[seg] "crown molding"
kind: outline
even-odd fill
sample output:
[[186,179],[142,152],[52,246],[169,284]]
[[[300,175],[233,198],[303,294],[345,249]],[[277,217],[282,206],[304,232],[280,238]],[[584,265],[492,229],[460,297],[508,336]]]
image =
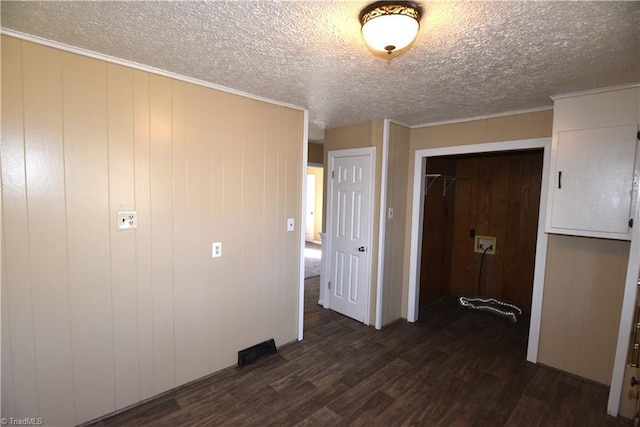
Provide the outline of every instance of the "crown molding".
[[587,95],[591,95],[608,92],[620,90],[630,89],[640,87],[640,82],[635,82],[637,83],[632,83],[601,88],[594,89],[583,91],[554,95],[550,96],[550,99],[554,101],[560,99],[569,98],[579,96]]
[[551,110],[553,109],[553,106],[545,106],[541,107],[537,107],[528,109],[517,110],[501,113],[492,114],[477,116],[466,118],[435,122],[428,123],[412,126],[409,128],[414,129],[442,125],[453,124],[474,121],[509,116],[513,115],[530,113]]
[[271,99],[230,88],[187,76],[115,57],[54,41],[24,33],[1,27],[0,34],[6,35],[26,41],[50,47],[71,53],[124,66],[181,81],[228,93],[250,99],[302,111],[307,108]]

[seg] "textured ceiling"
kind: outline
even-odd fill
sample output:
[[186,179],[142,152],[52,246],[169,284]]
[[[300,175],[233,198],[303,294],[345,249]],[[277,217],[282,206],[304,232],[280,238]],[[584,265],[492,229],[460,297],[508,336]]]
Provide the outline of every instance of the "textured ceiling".
[[5,28],[139,63],[309,109],[311,124],[323,129],[387,118],[412,126],[427,123],[548,106],[552,95],[640,81],[640,2],[479,2],[420,2],[425,10],[417,40],[409,49],[389,57],[369,51],[362,40],[357,14],[368,2],[355,1],[111,2],[25,2],[1,1],[1,24]]

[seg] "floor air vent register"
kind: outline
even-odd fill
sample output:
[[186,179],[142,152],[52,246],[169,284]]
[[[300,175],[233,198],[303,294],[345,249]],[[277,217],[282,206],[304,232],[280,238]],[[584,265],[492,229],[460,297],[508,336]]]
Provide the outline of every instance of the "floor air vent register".
[[242,350],[238,352],[238,366],[241,367],[254,363],[263,358],[277,353],[277,351],[274,339],[271,339],[247,348]]

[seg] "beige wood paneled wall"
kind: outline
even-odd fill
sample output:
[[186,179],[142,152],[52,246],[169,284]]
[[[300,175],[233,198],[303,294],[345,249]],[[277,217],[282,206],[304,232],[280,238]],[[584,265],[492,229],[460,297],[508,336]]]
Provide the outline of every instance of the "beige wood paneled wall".
[[[444,296],[451,295],[452,275],[452,263],[454,251],[455,222],[461,219],[467,219],[468,215],[461,217],[456,210],[458,194],[461,187],[464,193],[464,182],[459,179],[456,168],[458,163],[456,156],[429,157],[426,162],[426,172],[457,177],[455,182],[451,183],[447,191],[443,194],[446,183],[444,180],[437,179],[431,183],[431,187],[426,193],[424,198],[423,229],[421,247],[419,301],[418,307],[423,308],[428,304]],[[467,229],[465,243],[469,242],[469,230]],[[470,295],[469,291],[457,295]],[[467,246],[463,250],[467,253]],[[478,292],[475,288],[473,293]]]
[[407,184],[407,210],[403,260],[398,259],[394,262],[403,262],[404,277],[402,282],[403,286],[402,307],[402,317],[406,318],[407,314],[409,258],[410,247],[411,215],[413,192],[413,170],[415,151],[422,149],[492,142],[545,137],[550,137],[552,132],[553,110],[544,110],[537,112],[526,113],[455,123],[422,127],[411,130]]
[[626,241],[555,235],[549,236],[538,360],[543,364],[584,377],[603,384],[610,384],[616,347],[630,242]]
[[[389,132],[389,142],[387,180],[387,214],[385,230],[385,247],[382,316],[382,325],[387,324],[401,317],[402,301],[402,293],[403,265],[400,261],[404,255],[404,236],[406,224],[407,195],[406,190],[409,155],[410,129],[391,122]],[[394,214],[392,219],[388,218],[388,208],[393,208]]]
[[[328,189],[328,180],[331,175],[326,169],[328,162],[328,152],[335,150],[369,147],[375,147],[374,190],[373,198],[374,202],[374,210],[372,218],[373,229],[371,254],[372,258],[371,267],[370,314],[369,324],[373,324],[375,320],[375,310],[377,286],[378,247],[380,198],[381,169],[382,165],[381,155],[383,126],[382,119],[362,124],[326,130],[324,144],[325,188]],[[323,212],[323,229],[327,231],[326,224],[327,212]],[[327,190],[325,191],[323,205],[326,209]]]
[[323,164],[324,160],[324,147],[322,143],[313,143],[309,142],[308,145],[308,162],[314,164]]
[[411,134],[411,150],[481,143],[545,137],[550,137],[553,119],[553,110],[549,109],[544,111],[517,114],[446,124],[421,127],[412,129]]
[[[4,36],[2,40],[2,308],[2,417],[43,417],[45,425],[73,425],[111,412],[236,363],[237,351],[272,337],[279,346],[297,338],[298,288],[300,256],[303,112],[261,102]],[[116,231],[116,211],[137,210],[138,230]],[[223,257],[211,259],[211,243],[223,242]],[[296,218],[296,232],[286,232],[286,218]]]

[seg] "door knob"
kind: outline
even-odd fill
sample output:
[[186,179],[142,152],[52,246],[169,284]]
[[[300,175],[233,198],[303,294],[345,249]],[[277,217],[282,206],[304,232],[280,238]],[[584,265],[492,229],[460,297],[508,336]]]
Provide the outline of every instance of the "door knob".
[[366,250],[367,249],[363,246],[362,246],[358,248],[358,251],[361,252],[365,252]]

